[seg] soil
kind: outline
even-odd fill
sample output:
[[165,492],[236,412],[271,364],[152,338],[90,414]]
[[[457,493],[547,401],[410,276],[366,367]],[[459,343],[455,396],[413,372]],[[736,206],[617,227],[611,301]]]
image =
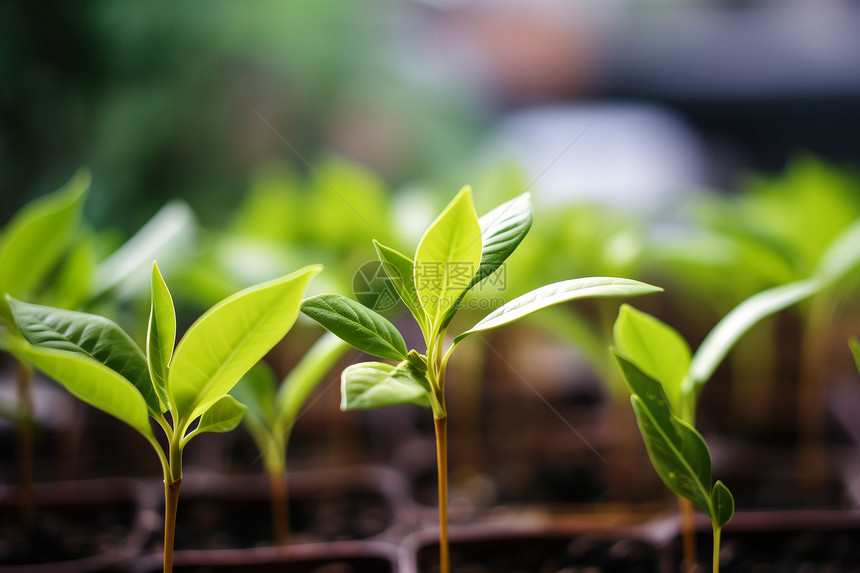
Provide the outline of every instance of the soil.
[[[817,511],[771,512],[736,516],[737,523],[730,522],[722,534],[720,572],[725,573],[855,573],[860,570],[860,516],[856,511]],[[710,571],[709,557],[712,551],[712,536],[709,528],[701,522],[697,539],[698,557],[704,571]],[[681,558],[680,539],[675,539],[669,546],[675,562],[680,568]]]
[[[250,565],[246,564],[178,565],[173,568],[175,573],[283,573],[287,571],[291,573],[394,573],[391,564],[387,559],[368,557],[362,558],[298,561],[287,564],[281,563],[259,564]],[[156,569],[151,573],[155,573],[160,570]]]
[[35,521],[32,527],[22,525],[18,506],[5,506],[0,509],[0,565],[15,565],[77,560],[113,551],[122,546],[128,536],[135,517],[136,505],[132,502],[118,502],[109,504],[38,506]]
[[[272,544],[271,509],[267,498],[254,500],[181,497],[178,512],[175,545],[176,549],[216,549],[249,547]],[[290,518],[293,542],[299,543],[370,538],[383,532],[392,522],[392,511],[388,508],[382,495],[371,492],[332,492],[329,496],[293,498],[290,502]]]
[[[560,535],[548,536],[496,537],[479,540],[451,542],[451,569],[460,573],[649,573],[657,571],[658,553],[652,545],[643,541],[627,539],[598,539],[585,536],[575,537]],[[418,573],[435,573],[439,572],[438,559],[438,543],[422,546],[417,553]]]

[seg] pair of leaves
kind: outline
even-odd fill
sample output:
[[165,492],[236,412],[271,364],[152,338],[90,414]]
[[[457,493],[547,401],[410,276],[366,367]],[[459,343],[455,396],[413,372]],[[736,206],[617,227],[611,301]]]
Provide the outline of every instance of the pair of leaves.
[[689,500],[709,517],[718,528],[723,527],[731,518],[734,512],[734,500],[728,488],[718,480],[712,487],[711,458],[707,445],[701,435],[690,425],[674,414],[662,385],[627,358],[616,352],[615,356],[631,392],[631,400],[638,424],[653,466],[662,480],[673,493]]
[[[475,215],[470,190],[466,186],[455,198],[425,233],[419,244],[414,261],[390,248],[375,242],[377,252],[392,285],[421,327],[429,346],[447,327],[467,291],[497,271],[523,239],[531,226],[532,216],[528,193],[524,194],[492,210],[479,220]],[[342,375],[343,409],[374,408],[399,403],[434,404],[433,390],[426,376],[426,358],[414,351],[407,353],[405,341],[394,325],[373,310],[340,295],[326,294],[310,298],[303,303],[302,311],[354,347],[369,354],[399,361],[397,366],[374,362],[348,368]],[[453,340],[456,345],[468,335],[502,326],[546,307],[579,298],[629,296],[658,292],[662,289],[631,280],[608,277],[598,277],[565,281],[539,288],[504,305]]]
[[176,325],[170,294],[155,266],[153,272],[153,304],[147,343],[147,357],[117,325],[103,317],[24,303],[8,297],[13,318],[22,338],[13,343],[14,351],[63,385],[79,398],[127,422],[147,437],[153,436],[146,416],[160,417],[167,408],[171,411],[177,431],[184,431],[193,420],[201,418],[194,432],[231,430],[238,422],[244,407],[226,394],[245,372],[282,338],[295,321],[303,294],[309,281],[321,269],[309,267],[282,278],[252,287],[222,301],[207,312],[191,327],[173,352]]

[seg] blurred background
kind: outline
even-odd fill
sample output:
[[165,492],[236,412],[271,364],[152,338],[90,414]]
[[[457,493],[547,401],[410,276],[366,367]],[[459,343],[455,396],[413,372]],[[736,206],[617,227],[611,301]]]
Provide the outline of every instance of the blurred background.
[[224,225],[259,175],[276,163],[304,176],[332,154],[364,165],[396,192],[419,184],[446,199],[488,167],[511,159],[542,202],[602,199],[643,208],[702,186],[733,191],[750,172],[779,173],[792,158],[804,153],[853,168],[860,150],[860,3],[855,0],[368,0],[262,1],[250,7],[231,2],[28,2],[11,0],[0,7],[0,223],[28,200],[60,187],[80,165],[89,166],[95,176],[86,214],[95,226],[135,231],[170,198],[184,198],[206,226]]

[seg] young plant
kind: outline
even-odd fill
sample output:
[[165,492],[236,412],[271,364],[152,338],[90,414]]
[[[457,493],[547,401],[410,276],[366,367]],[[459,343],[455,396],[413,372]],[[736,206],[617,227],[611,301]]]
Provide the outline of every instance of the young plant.
[[657,473],[670,490],[681,498],[682,527],[685,567],[688,572],[694,568],[696,560],[692,518],[693,505],[711,518],[714,539],[713,558],[714,573],[718,572],[720,536],[721,529],[732,517],[734,509],[733,499],[727,487],[718,481],[712,486],[710,453],[702,437],[695,429],[695,416],[698,397],[705,384],[732,347],[749,329],[762,319],[813,295],[829,284],[831,276],[822,276],[768,289],[750,297],[732,310],[712,329],[693,356],[687,343],[677,331],[654,317],[626,305],[622,306],[614,328],[614,354],[630,391],[634,412],[650,458]]
[[[182,476],[182,451],[193,437],[204,432],[225,432],[237,427],[245,408],[227,393],[249,369],[265,355],[290,329],[297,317],[305,289],[320,267],[312,266],[275,280],[248,288],[222,301],[210,309],[191,326],[174,349],[176,323],[172,297],[157,267],[152,265],[152,299],[145,353],[112,321],[99,316],[22,302],[7,295],[8,306],[16,333],[9,339],[12,352],[57,381],[78,398],[120,419],[138,431],[154,448],[162,466],[165,491],[164,572],[172,572],[175,521]],[[166,450],[157,440],[150,419],[154,420],[166,436]]]
[[277,545],[289,544],[290,533],[286,452],[290,434],[304,404],[315,388],[349,347],[339,338],[327,332],[310,349],[277,387],[274,373],[265,362],[260,362],[251,369],[229,393],[246,407],[243,422],[260,452],[268,478],[272,511],[273,539]]
[[464,187],[425,232],[412,259],[378,242],[374,242],[381,263],[393,288],[414,317],[422,332],[426,348],[424,353],[408,349],[402,335],[393,324],[370,308],[341,295],[325,294],[309,298],[302,304],[302,311],[354,347],[369,354],[393,360],[397,363],[367,362],[348,366],[342,373],[342,410],[368,409],[406,403],[429,407],[433,413],[437,445],[438,497],[440,528],[440,565],[442,573],[450,572],[447,535],[447,413],[445,398],[446,366],[454,348],[468,336],[502,326],[548,306],[580,298],[633,296],[661,291],[656,287],[628,279],[600,277],[569,280],[543,286],[500,307],[446,345],[448,328],[466,294],[477,285],[497,271],[525,237],[533,221],[529,194],[524,194],[494,209],[479,219],[475,212],[469,187]]
[[[89,171],[81,170],[60,190],[32,201],[19,210],[3,230],[0,240],[0,349],[9,350],[10,341],[9,311],[3,293],[21,298],[46,297],[67,301],[76,300],[80,292],[88,287],[88,275],[91,266],[87,241],[75,242],[90,180]],[[16,360],[16,383],[17,405],[4,408],[16,424],[17,434],[17,464],[21,493],[20,498],[23,522],[31,525],[35,512],[35,503],[32,490],[33,472],[33,439],[32,368],[24,361]]]

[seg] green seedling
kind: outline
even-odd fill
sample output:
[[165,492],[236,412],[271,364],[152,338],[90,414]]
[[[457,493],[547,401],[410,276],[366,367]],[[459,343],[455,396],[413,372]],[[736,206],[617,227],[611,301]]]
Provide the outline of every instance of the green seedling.
[[291,432],[303,405],[313,391],[349,347],[339,338],[327,332],[310,349],[277,387],[275,375],[270,367],[264,362],[260,362],[251,369],[230,392],[246,409],[243,423],[248,430],[260,452],[268,478],[272,511],[273,539],[277,545],[289,544],[290,533],[287,476],[287,446]]
[[[311,266],[281,278],[246,289],[218,303],[193,324],[175,347],[176,323],[172,297],[157,267],[152,265],[152,299],[145,354],[114,322],[100,316],[22,302],[7,295],[6,299],[16,333],[10,339],[11,352],[57,381],[79,399],[120,419],[139,432],[154,448],[162,466],[165,492],[164,572],[172,572],[175,521],[182,476],[182,451],[193,437],[204,432],[227,432],[238,426],[245,407],[226,392],[286,334],[296,320],[306,287],[321,267]],[[151,420],[163,431],[167,444],[165,449],[156,438]]]
[[823,265],[817,277],[765,290],[747,299],[727,314],[706,337],[695,354],[691,355],[689,346],[677,331],[654,317],[626,305],[622,307],[614,327],[615,355],[631,394],[631,402],[650,458],[659,476],[673,493],[687,501],[682,503],[685,568],[690,572],[695,564],[695,550],[692,526],[692,504],[707,514],[712,522],[714,538],[713,567],[718,571],[720,529],[732,518],[734,503],[729,491],[720,481],[712,486],[710,455],[706,444],[695,428],[696,405],[701,390],[730,350],[747,331],[762,319],[810,297],[829,285],[847,269],[845,264]]
[[342,410],[370,409],[399,404],[413,404],[431,408],[436,432],[440,533],[440,564],[442,573],[450,572],[447,531],[447,411],[445,399],[446,367],[453,351],[466,337],[505,325],[548,306],[588,297],[625,297],[657,292],[659,288],[629,279],[600,277],[568,280],[544,286],[504,304],[448,343],[446,337],[450,325],[467,293],[498,270],[525,237],[533,222],[529,194],[524,194],[494,209],[479,219],[474,209],[470,187],[464,187],[425,232],[412,259],[375,241],[378,256],[391,284],[420,327],[426,347],[425,354],[407,347],[403,337],[394,325],[370,308],[341,295],[325,294],[309,298],[302,304],[302,311],[354,347],[372,355],[392,360],[396,363],[364,362],[347,367],[342,374]]
[[[79,300],[88,286],[88,277],[91,271],[90,241],[82,240],[76,243],[83,207],[90,181],[89,171],[81,170],[60,190],[32,201],[19,210],[3,230],[0,240],[0,293],[30,299],[37,296],[69,303]],[[25,361],[16,360],[17,372],[16,381],[17,405],[4,408],[17,425],[17,463],[22,515],[25,524],[31,524],[35,514],[35,502],[32,491],[33,471],[33,413],[32,394],[33,370]],[[4,297],[0,296],[0,349],[8,350],[10,345],[9,310]]]

